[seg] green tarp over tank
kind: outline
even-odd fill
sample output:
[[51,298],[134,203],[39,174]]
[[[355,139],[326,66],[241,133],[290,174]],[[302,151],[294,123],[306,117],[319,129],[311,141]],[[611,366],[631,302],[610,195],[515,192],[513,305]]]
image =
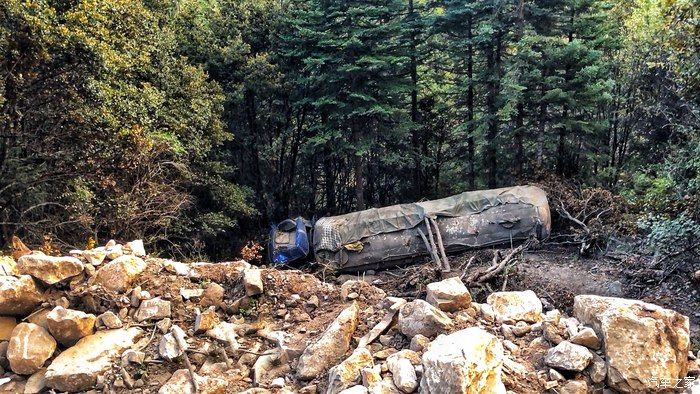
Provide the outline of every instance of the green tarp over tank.
[[446,250],[452,252],[521,240],[533,235],[542,238],[547,237],[551,229],[550,212],[546,195],[543,190],[533,186],[519,186],[499,189],[467,192],[441,199],[372,209],[319,219],[314,226],[313,247],[318,260],[331,263],[342,269],[364,269],[404,263],[417,257],[428,256],[428,251],[417,230],[427,231],[423,221],[427,217],[436,219]]

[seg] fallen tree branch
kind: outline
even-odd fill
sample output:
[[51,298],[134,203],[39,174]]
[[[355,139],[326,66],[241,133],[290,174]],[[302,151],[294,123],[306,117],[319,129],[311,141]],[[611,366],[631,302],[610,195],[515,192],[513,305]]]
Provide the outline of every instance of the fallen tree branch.
[[186,352],[188,347],[185,339],[181,330],[170,330],[175,340],[175,342],[180,351],[182,351],[182,356],[191,381],[192,385],[194,389],[195,393],[199,392],[199,385],[192,367],[189,357]]
[[506,289],[508,281],[508,268],[507,266],[504,272],[504,276],[503,285],[502,283],[501,291],[506,291]]
[[448,260],[446,254],[444,247],[440,230],[437,223],[435,219],[430,218],[429,221],[435,228],[436,237],[437,239],[437,243],[440,254],[442,258],[442,266],[444,272],[450,272],[451,268]]
[[424,221],[428,234],[428,239],[430,243],[431,248],[434,260],[438,265],[441,270],[443,270],[443,265],[437,251],[437,247],[434,238],[433,233],[428,217],[424,217]]
[[424,242],[425,245],[429,255],[434,262],[439,266],[437,267],[442,269],[441,264],[436,252],[431,246],[426,237],[426,236],[420,228],[418,228],[418,232]]
[[467,275],[468,271],[468,269],[475,259],[475,256],[471,256],[469,260],[465,266],[462,270],[462,274],[460,276],[460,280],[463,280],[466,275]]
[[[591,228],[582,221],[578,219],[569,213],[565,207],[563,201],[558,200],[558,204],[555,205],[557,212],[563,217],[573,222],[583,230],[583,234],[580,238],[578,235],[574,236],[575,244],[580,244],[580,248],[579,253],[583,256],[591,246],[592,241],[591,236]],[[596,219],[598,219],[605,213],[609,211],[609,209],[605,209],[599,213]]]
[[566,210],[562,201],[559,201],[559,206],[557,210],[562,216],[570,220],[578,225],[583,228],[586,233],[589,233],[590,231],[587,225],[578,219],[574,217]]
[[466,281],[467,285],[478,285],[482,286],[487,284],[488,281],[494,278],[504,271],[507,267],[515,265],[519,257],[518,256],[530,246],[531,242],[529,239],[528,241],[513,249],[503,258],[501,260],[499,251],[495,251],[492,265],[484,270],[477,270],[470,275],[469,276]]

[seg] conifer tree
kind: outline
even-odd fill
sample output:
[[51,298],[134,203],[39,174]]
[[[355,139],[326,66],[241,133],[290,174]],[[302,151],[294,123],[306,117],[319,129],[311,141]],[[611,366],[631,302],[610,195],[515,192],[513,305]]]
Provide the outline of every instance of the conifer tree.
[[[320,116],[320,123],[311,143],[329,159],[334,158],[342,163],[354,186],[351,199],[358,210],[365,207],[365,187],[367,180],[367,164],[372,150],[390,141],[404,138],[406,127],[400,116],[405,113],[402,103],[407,87],[407,77],[402,72],[408,60],[401,48],[398,38],[401,27],[401,14],[405,9],[402,1],[390,0],[369,2],[349,0],[343,1],[309,0],[302,3],[295,17],[292,35],[285,39],[298,43],[296,55],[304,62],[298,86],[307,86],[310,93],[310,104]],[[326,206],[333,210],[339,197],[329,184],[335,181],[329,178],[334,171],[329,168],[324,171],[326,187]],[[325,163],[325,167],[331,167],[333,163]]]

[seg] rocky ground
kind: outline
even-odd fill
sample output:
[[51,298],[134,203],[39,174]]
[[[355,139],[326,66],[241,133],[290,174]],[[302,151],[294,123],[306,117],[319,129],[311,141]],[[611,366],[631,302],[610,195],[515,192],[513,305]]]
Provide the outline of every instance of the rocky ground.
[[581,287],[565,300],[552,289],[537,285],[532,291],[524,289],[528,267],[511,276],[510,285],[523,291],[497,292],[466,288],[459,272],[441,278],[427,265],[358,276],[339,275],[321,270],[314,273],[253,267],[245,261],[188,264],[147,256],[141,241],[121,245],[113,241],[100,248],[71,252],[71,256],[55,257],[28,250],[0,260],[0,392],[217,393],[527,393],[700,392],[695,383],[700,367],[692,348],[688,316],[647,302],[579,293],[614,294],[618,287],[600,290]]

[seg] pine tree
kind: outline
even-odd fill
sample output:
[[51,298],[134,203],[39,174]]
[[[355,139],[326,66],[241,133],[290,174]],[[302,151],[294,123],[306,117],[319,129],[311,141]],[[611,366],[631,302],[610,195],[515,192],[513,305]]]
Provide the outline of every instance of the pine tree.
[[[399,117],[406,112],[401,102],[407,89],[407,77],[401,74],[409,59],[402,53],[398,36],[404,3],[397,0],[386,0],[371,2],[349,0],[343,1],[309,0],[302,3],[293,21],[294,26],[292,35],[285,38],[296,43],[295,56],[303,58],[304,65],[297,86],[307,86],[310,93],[310,104],[319,115],[320,120],[312,144],[329,159],[335,158],[342,162],[354,185],[353,204],[358,210],[365,207],[365,187],[367,180],[367,162],[373,148],[393,139],[404,139],[405,125]],[[331,163],[325,163],[326,204],[329,209],[334,209],[339,197],[329,184],[334,180],[327,178],[332,175]]]
[[475,112],[476,108],[475,83],[475,67],[476,49],[475,38],[478,19],[482,17],[481,11],[474,0],[445,0],[436,2],[435,6],[440,8],[442,12],[436,20],[434,26],[436,31],[443,34],[442,47],[452,71],[456,78],[455,89],[457,96],[456,104],[461,111],[456,112],[464,119],[459,125],[466,138],[466,157],[459,157],[467,160],[467,186],[473,190],[476,186],[476,131]]

